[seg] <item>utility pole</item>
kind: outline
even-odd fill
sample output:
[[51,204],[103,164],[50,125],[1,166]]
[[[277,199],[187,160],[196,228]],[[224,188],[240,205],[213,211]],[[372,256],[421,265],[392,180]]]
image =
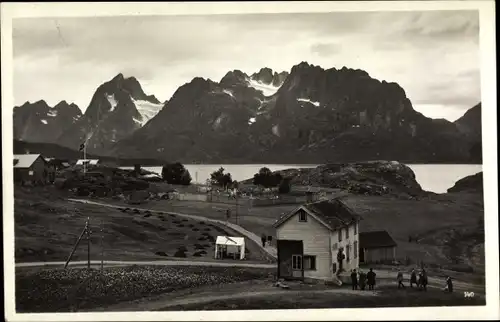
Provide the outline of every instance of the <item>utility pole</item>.
[[236,219],[236,225],[239,225],[239,220],[238,205],[238,194],[239,193],[235,192],[235,198],[236,208],[235,212],[236,216],[235,215]]

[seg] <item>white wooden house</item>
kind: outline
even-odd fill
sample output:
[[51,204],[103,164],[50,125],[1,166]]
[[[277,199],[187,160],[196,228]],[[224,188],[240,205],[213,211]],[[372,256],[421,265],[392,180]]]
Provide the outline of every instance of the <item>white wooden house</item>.
[[273,225],[276,229],[278,256],[278,278],[291,279],[310,279],[333,280],[334,276],[344,273],[350,274],[350,270],[359,268],[359,226],[360,216],[354,213],[340,198],[330,200],[326,200],[305,204],[284,215]]

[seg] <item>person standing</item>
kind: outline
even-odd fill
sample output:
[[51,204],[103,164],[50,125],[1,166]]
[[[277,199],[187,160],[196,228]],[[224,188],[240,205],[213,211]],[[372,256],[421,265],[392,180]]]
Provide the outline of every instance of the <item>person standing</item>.
[[401,288],[405,288],[404,284],[403,283],[403,275],[401,271],[398,271],[397,277],[398,285],[398,289]]
[[417,282],[417,278],[416,274],[415,269],[412,269],[410,277],[410,287],[412,288],[414,284],[418,286]]
[[265,248],[266,244],[267,237],[266,234],[262,233],[264,234],[261,235],[262,247]]
[[353,269],[351,275],[352,288],[353,290],[357,290],[358,283],[356,269]]
[[446,287],[448,292],[453,292],[453,285],[452,280],[450,276],[448,276],[446,280],[446,285],[447,285]]
[[366,273],[365,273],[360,270],[359,273],[359,286],[361,290],[365,290],[366,284]]
[[376,274],[371,267],[369,271],[367,274],[367,279],[369,290],[374,290],[376,275]]
[[427,278],[427,274],[425,270],[426,269],[422,269],[422,281],[421,285],[424,291],[427,291],[427,286],[428,282]]

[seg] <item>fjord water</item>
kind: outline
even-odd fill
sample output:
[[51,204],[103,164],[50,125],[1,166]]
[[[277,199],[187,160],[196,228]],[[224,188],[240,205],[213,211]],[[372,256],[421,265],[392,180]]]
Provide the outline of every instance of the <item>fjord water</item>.
[[[416,165],[407,164],[414,172],[417,180],[423,189],[437,193],[445,193],[447,189],[453,186],[455,182],[462,178],[476,173],[482,171],[482,165],[478,164],[414,164]],[[257,164],[186,164],[185,166],[192,176],[193,183],[203,183],[209,178],[211,173],[222,167],[232,175],[233,180],[239,181],[251,178],[263,167],[267,167],[272,171],[294,168],[306,168],[315,167],[318,165],[301,165]],[[161,167],[142,167],[146,170],[161,174]]]

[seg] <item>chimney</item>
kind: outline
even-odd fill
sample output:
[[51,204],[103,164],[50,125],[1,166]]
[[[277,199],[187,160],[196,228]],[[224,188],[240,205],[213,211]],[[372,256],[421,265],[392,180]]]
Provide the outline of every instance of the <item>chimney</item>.
[[30,152],[27,148],[25,151],[25,154],[30,154]]

